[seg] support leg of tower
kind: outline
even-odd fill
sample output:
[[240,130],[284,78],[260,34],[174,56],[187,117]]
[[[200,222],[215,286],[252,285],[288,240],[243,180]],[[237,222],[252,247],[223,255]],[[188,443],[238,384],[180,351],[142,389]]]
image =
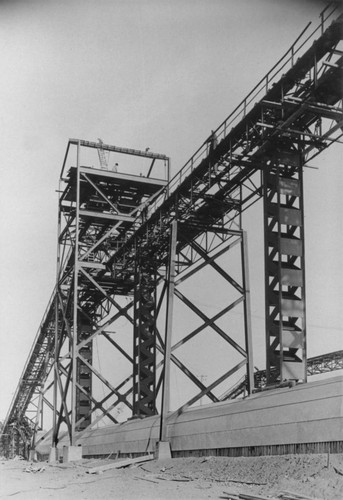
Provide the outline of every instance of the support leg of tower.
[[136,281],[134,299],[134,356],[133,373],[134,377],[133,384],[133,417],[143,417],[153,415],[157,413],[156,406],[156,281],[155,274],[147,260],[142,258],[142,256],[138,256],[136,266]]
[[283,164],[279,157],[277,161],[264,172],[264,205],[265,239],[266,311],[266,338],[267,384],[277,383],[286,380],[297,380],[306,381],[306,343],[305,310],[304,242],[304,231],[302,171],[299,154],[299,164],[290,168]]

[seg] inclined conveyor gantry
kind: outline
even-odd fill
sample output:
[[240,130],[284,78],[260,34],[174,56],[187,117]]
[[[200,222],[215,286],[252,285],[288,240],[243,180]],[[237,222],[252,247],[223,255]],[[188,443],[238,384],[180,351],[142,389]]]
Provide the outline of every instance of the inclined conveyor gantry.
[[[61,175],[61,194],[59,202],[59,243],[57,283],[20,380],[5,422],[4,433],[15,427],[37,428],[43,403],[54,412],[53,441],[57,442],[61,424],[65,425],[72,444],[76,433],[91,427],[104,416],[116,422],[111,412],[120,403],[125,404],[136,418],[157,414],[157,396],[168,389],[165,377],[167,360],[175,364],[201,392],[183,404],[180,411],[206,395],[214,402],[220,401],[212,390],[241,368],[246,367],[248,393],[254,389],[254,382],[245,237],[241,222],[242,213],[258,200],[264,198],[267,384],[276,384],[284,379],[307,380],[303,213],[303,169],[309,161],[341,137],[343,124],[342,101],[342,16],[334,9],[325,11],[318,27],[307,36],[308,26],[290,49],[229,116],[206,140],[174,178],[155,178],[150,175],[159,161],[169,166],[169,159],[164,155],[79,140],[69,141]],[[240,357],[240,361],[207,387],[174,352],[206,327],[211,327]],[[208,265],[221,275],[235,291],[237,297],[213,318],[208,317],[179,290],[178,285]],[[132,374],[115,387],[96,370],[92,362],[92,340],[102,334],[112,347],[121,353],[132,367]],[[91,167],[81,162],[80,151],[84,148],[131,156],[150,161],[149,173],[143,176]],[[175,345],[169,345],[170,339],[173,296],[177,297],[202,320],[202,324]],[[241,303],[244,313],[244,329],[240,343],[215,323],[216,319]],[[107,334],[106,328],[122,316],[132,323],[134,342],[133,352],[127,352]],[[235,279],[215,261],[237,243],[241,246],[242,280]],[[92,377],[99,379],[109,391],[105,399],[97,400],[92,392]],[[46,379],[55,365],[54,402],[48,401]],[[156,326],[164,303],[167,311],[166,332],[160,332]],[[124,308],[115,297],[128,296],[130,300]],[[70,164],[70,150],[76,148],[76,156]],[[156,353],[162,354],[162,361],[156,362]],[[111,396],[113,400],[108,408],[104,404]],[[157,369],[162,365],[165,369],[157,376]],[[95,408],[102,414],[94,419]]]

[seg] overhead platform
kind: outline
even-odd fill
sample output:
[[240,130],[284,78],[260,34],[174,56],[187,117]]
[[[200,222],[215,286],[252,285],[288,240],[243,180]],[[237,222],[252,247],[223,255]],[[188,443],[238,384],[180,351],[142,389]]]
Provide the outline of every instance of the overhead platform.
[[[80,166],[80,174],[91,176],[94,183],[102,182],[106,184],[107,190],[113,194],[117,190],[123,197],[123,192],[128,197],[140,195],[142,197],[153,194],[167,184],[167,180],[156,179],[124,173],[101,170],[85,166]],[[76,167],[71,167],[67,176],[68,184],[64,194],[60,201],[76,202],[76,179],[77,171]],[[92,191],[92,185],[84,181],[80,187],[80,194],[81,202],[87,200]]]

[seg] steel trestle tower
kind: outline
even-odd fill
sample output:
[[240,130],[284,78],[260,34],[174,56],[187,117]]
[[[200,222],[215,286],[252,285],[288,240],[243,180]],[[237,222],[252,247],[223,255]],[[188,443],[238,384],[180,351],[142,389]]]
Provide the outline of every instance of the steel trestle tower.
[[[112,422],[117,422],[115,411],[122,404],[137,418],[159,412],[157,401],[168,378],[166,361],[179,370],[198,392],[175,411],[181,412],[205,396],[215,403],[221,399],[216,391],[223,382],[242,369],[246,370],[248,390],[254,389],[246,236],[242,227],[242,213],[260,199],[264,199],[267,384],[277,384],[285,380],[307,380],[304,242],[303,170],[310,161],[342,136],[343,119],[342,104],[342,16],[334,19],[334,9],[325,9],[319,25],[309,36],[305,35],[308,27],[280,60],[228,117],[205,141],[173,179],[149,177],[158,162],[169,164],[167,156],[79,140],[69,141],[61,176],[58,269],[57,285],[26,365],[5,424],[5,433],[14,422],[21,421],[40,393],[45,406],[54,408],[53,444],[57,443],[62,427],[67,430],[73,445],[77,435],[106,417]],[[223,371],[206,385],[178,353],[207,329],[217,335],[232,352]],[[227,302],[208,315],[185,290],[184,284],[204,268],[222,279],[229,290]],[[97,152],[100,147],[102,152],[149,161],[148,174],[140,176],[102,168],[92,168],[92,162],[82,156],[85,149]],[[99,337],[122,356],[131,373],[114,385],[96,365],[96,342]],[[169,338],[175,301],[194,314],[198,323],[176,341]],[[112,329],[119,319],[125,319],[133,329],[133,352],[123,348]],[[243,327],[238,340],[220,321],[235,308],[242,308]],[[235,275],[221,263],[221,256],[239,249],[239,271]],[[48,402],[49,373],[54,364],[54,403]],[[105,386],[104,395],[95,397],[98,382]],[[72,148],[77,153],[71,161],[69,156]],[[168,409],[168,395],[163,400]]]
[[[131,323],[136,323],[135,336],[139,340],[146,331],[147,319],[143,320],[147,302],[141,303],[147,292],[142,281],[135,283],[131,276],[135,270],[125,267],[120,270],[127,276],[118,276],[118,267],[108,263],[108,258],[129,235],[152,197],[164,188],[167,181],[117,172],[117,168],[107,169],[82,166],[80,155],[86,156],[87,150],[96,150],[100,148],[103,154],[110,151],[118,156],[123,155],[150,163],[152,167],[156,161],[168,164],[168,158],[161,155],[83,141],[70,140],[61,175],[61,188],[59,219],[58,279],[56,298],[56,315],[54,435],[53,443],[57,444],[61,423],[66,424],[72,446],[75,442],[75,433],[81,431],[90,425],[95,411],[100,410],[113,422],[117,421],[104,406],[106,400],[115,396],[114,407],[123,402],[132,410],[132,403],[112,385],[93,364],[93,341],[100,333],[115,347],[120,348],[106,331],[116,317],[124,311],[109,291],[114,287],[117,295],[130,295],[135,288],[135,294],[140,293],[139,307],[135,307],[134,320],[125,312]],[[146,373],[141,366],[148,350],[146,343],[138,342],[133,360],[129,353],[124,355],[133,363],[135,372],[139,369],[134,389],[134,402],[141,399],[141,392],[152,384],[146,382]],[[102,400],[96,400],[91,386],[96,378],[110,391]],[[70,157],[72,148],[76,149],[76,166],[66,170],[66,163]],[[137,260],[136,275],[145,276],[141,262]],[[134,404],[134,413],[139,412]],[[152,347],[155,341],[152,335]],[[151,366],[150,359],[146,366]]]

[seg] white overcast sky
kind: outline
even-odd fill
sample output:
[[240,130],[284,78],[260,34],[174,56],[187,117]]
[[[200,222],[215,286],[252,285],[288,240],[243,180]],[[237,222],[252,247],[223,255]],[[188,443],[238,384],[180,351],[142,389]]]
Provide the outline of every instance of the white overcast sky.
[[[56,265],[57,197],[58,178],[68,138],[78,138],[96,141],[99,136],[109,144],[164,153],[171,157],[174,173],[180,168],[210,133],[222,121],[290,46],[309,20],[318,23],[318,15],[327,2],[303,0],[55,0],[0,1],[0,127],[1,131],[0,164],[0,223],[1,227],[0,310],[0,419],[4,418],[54,285]],[[306,172],[306,198],[309,355],[341,349],[342,269],[342,172],[338,167],[342,157],[342,145],[322,154],[315,163],[320,169]],[[262,274],[254,268],[254,243],[250,249],[250,273],[253,281]],[[251,234],[251,240],[261,247],[263,234]],[[253,296],[253,312],[258,319],[264,312],[256,309]]]

